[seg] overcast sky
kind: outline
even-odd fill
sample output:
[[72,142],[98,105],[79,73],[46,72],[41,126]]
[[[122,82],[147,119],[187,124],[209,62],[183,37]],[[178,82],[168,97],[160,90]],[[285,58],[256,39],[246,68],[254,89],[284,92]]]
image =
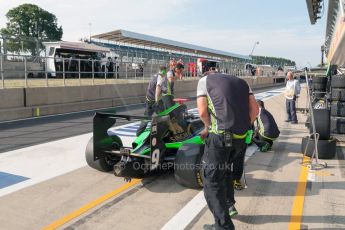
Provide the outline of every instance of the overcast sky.
[[91,33],[96,34],[121,29],[142,33],[221,50],[246,55],[250,54],[255,42],[260,41],[254,51],[254,55],[274,56],[288,58],[296,61],[299,67],[309,66],[309,62],[313,67],[320,63],[321,55],[320,48],[324,41],[325,33],[326,10],[321,20],[315,25],[310,24],[305,0],[216,0],[99,0],[95,1],[81,0],[0,0],[0,27],[5,27],[7,19],[5,15],[9,9],[24,3],[33,3],[57,16],[59,25],[62,25],[64,33],[63,40],[70,41],[76,41],[81,38],[89,36],[90,28],[89,24],[91,23]]

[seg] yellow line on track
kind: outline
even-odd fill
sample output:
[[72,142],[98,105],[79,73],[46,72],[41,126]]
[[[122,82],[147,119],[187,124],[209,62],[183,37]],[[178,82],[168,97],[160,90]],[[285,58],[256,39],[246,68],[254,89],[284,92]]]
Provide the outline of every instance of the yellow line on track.
[[[299,179],[295,196],[291,213],[291,216],[288,230],[299,230],[301,226],[301,224],[303,213],[304,202],[305,198],[305,194],[307,182],[308,172],[309,170],[307,166],[302,165],[301,167]],[[305,157],[303,161],[303,162],[307,162],[309,159],[309,157]]]
[[141,179],[133,179],[131,182],[127,183],[116,189],[98,198],[83,206],[79,209],[72,212],[65,216],[60,219],[57,220],[47,226],[42,229],[44,230],[49,230],[58,228],[77,217],[81,215],[100,204],[122,192],[123,192],[136,185],[142,181]]

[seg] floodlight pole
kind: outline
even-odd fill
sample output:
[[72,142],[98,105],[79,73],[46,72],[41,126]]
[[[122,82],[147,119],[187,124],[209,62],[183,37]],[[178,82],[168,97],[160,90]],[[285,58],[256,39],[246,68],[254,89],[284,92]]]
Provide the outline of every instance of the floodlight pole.
[[92,23],[88,23],[89,27],[89,41],[91,44],[91,29]]
[[249,56],[253,56],[252,55],[256,46],[257,45],[259,45],[259,41],[256,41],[254,44],[254,45],[251,52]]

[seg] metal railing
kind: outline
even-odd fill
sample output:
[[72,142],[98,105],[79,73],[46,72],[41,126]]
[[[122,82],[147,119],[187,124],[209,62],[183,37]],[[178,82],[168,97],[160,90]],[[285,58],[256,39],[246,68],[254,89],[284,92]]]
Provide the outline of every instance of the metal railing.
[[[159,59],[151,58],[135,58],[127,56],[114,57],[109,59],[88,59],[69,57],[70,58],[63,57],[59,58],[36,56],[9,54],[0,54],[0,71],[1,81],[0,88],[37,87],[64,86],[89,85],[108,84],[113,84],[127,80],[142,81],[150,79],[158,70],[161,65],[167,66],[171,56],[163,56]],[[247,75],[246,71],[242,69],[243,63],[227,62],[219,62],[219,71],[238,76],[243,76]],[[188,57],[183,60],[185,64],[184,77],[188,78],[197,77],[197,73],[196,58]],[[133,60],[140,60],[140,62],[133,62]]]

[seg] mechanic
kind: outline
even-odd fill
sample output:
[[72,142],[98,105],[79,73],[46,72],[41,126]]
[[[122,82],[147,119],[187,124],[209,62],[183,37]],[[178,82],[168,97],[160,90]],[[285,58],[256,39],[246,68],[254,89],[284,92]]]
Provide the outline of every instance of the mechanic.
[[286,82],[286,86],[284,94],[286,99],[286,104],[287,120],[284,121],[287,122],[291,122],[291,124],[297,124],[298,122],[296,112],[296,100],[300,93],[300,85],[298,80],[294,79],[293,73],[290,70],[287,74],[288,81]]
[[203,176],[204,192],[207,203],[215,219],[215,224],[211,225],[204,225],[204,229],[235,229],[230,217],[238,214],[235,208],[234,191],[232,180],[231,164],[239,153],[241,153],[246,147],[246,137],[251,125],[255,120],[259,110],[256,101],[250,88],[244,80],[231,75],[223,74],[215,72],[211,72],[207,75],[199,80],[197,90],[197,104],[200,117],[203,122],[205,127],[200,136],[205,139],[205,149],[203,159]]
[[177,63],[167,74],[167,78],[168,78],[171,90],[171,94],[174,95],[174,84],[176,80],[182,80],[183,75],[184,65],[181,63]]
[[[168,81],[166,77],[167,72],[167,68],[165,66],[161,66],[158,73],[152,76],[148,86],[147,88],[146,97],[146,105],[144,115],[148,117],[148,120],[152,120],[152,115],[159,110],[164,110],[165,106],[166,107],[171,105],[162,105],[162,101],[159,109],[159,103],[162,97],[162,94],[166,95],[170,95],[170,90]],[[149,121],[143,121],[142,121],[138,129],[137,130],[136,135],[138,136],[145,130],[147,125]]]
[[272,145],[274,140],[279,137],[280,132],[275,120],[271,113],[265,109],[264,102],[260,100],[256,100],[259,106],[259,115],[257,119],[257,126],[255,134],[253,138],[253,142],[259,147],[261,152],[265,152],[271,150]]
[[233,165],[232,171],[233,175],[233,185],[234,189],[239,190],[245,189],[244,188],[243,184],[242,186],[241,179],[243,174],[244,166],[244,162],[246,150],[248,148],[244,148],[238,155],[234,160]]
[[[244,166],[245,153],[247,148],[244,148],[237,156],[234,160],[232,165],[233,185],[234,189],[239,190],[245,189],[241,182],[242,174],[243,174]],[[210,67],[209,70],[204,74],[206,75],[217,72],[217,71],[216,67]]]
[[177,63],[175,59],[176,58],[172,58],[169,62],[169,70],[173,70],[173,69],[176,65]]
[[146,115],[151,119],[152,116],[155,111],[159,105],[165,108],[161,108],[161,110],[165,110],[163,109],[173,106],[168,103],[167,96],[170,100],[171,94],[171,90],[169,82],[166,76],[167,76],[167,69],[165,66],[161,66],[159,70],[159,73],[154,75],[151,79],[148,86],[146,96],[146,108],[145,115]]

